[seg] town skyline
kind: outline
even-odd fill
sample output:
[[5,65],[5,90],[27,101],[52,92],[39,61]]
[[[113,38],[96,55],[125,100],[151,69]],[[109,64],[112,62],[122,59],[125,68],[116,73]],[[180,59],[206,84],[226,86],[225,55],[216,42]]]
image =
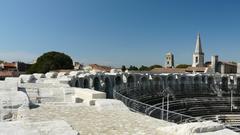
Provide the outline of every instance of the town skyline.
[[210,61],[212,55],[219,55],[220,59],[224,61],[231,61],[240,62],[240,57],[238,54],[240,48],[238,39],[240,35],[238,27],[240,20],[237,16],[239,16],[240,10],[239,8],[240,2],[236,1],[227,2],[214,0],[210,2],[206,0],[202,0],[200,4],[193,1],[182,3],[176,0],[170,1],[154,1],[150,2],[144,1],[115,1],[105,0],[105,2],[93,1],[74,1],[69,2],[65,1],[32,1],[24,0],[25,2],[14,1],[0,1],[0,16],[2,21],[0,23],[0,60],[31,62],[43,53],[50,51],[58,51],[63,52],[71,56],[73,60],[88,64],[93,63],[108,65],[118,67],[122,65],[135,65],[137,66],[159,64],[164,66],[164,57],[167,52],[171,52],[175,55],[175,64],[192,64],[192,53],[194,52],[197,32],[201,32],[202,45],[206,61]]

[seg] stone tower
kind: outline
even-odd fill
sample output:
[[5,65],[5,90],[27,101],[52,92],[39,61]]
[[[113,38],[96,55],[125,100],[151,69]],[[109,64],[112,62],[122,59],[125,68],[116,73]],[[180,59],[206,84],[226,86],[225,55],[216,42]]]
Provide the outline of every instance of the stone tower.
[[197,38],[195,51],[193,55],[193,60],[192,67],[204,67],[204,52],[203,54],[201,43],[200,35],[198,32]]
[[165,57],[165,67],[168,68],[173,68],[174,66],[174,55],[170,52],[166,54]]
[[211,57],[211,66],[214,73],[218,72],[217,71],[218,57],[219,56],[215,55]]

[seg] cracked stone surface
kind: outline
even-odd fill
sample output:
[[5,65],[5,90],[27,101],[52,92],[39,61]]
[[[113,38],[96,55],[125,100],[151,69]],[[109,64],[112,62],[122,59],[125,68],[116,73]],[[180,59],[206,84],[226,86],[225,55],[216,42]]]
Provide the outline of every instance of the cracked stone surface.
[[136,113],[123,109],[104,110],[98,111],[100,110],[93,106],[86,106],[81,104],[77,105],[76,104],[68,105],[51,105],[45,104],[47,105],[42,105],[38,108],[30,110],[26,109],[19,112],[19,120],[22,120],[28,122],[53,121],[51,120],[64,120],[72,126],[74,130],[78,131],[82,135],[140,135],[159,134],[156,129],[160,127],[170,126],[175,124],[145,116],[141,114]]

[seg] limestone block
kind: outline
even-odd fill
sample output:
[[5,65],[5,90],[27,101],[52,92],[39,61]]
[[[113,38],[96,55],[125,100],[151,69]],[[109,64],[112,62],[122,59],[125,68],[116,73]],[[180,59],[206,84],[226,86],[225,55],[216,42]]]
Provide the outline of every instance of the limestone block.
[[96,99],[95,102],[95,106],[96,106],[98,110],[117,110],[115,109],[122,110],[127,110],[127,111],[129,110],[127,106],[122,102],[118,100],[112,99]]
[[77,97],[81,98],[85,100],[98,99],[105,99],[106,97],[106,93],[102,92],[89,89],[79,88],[74,88],[75,93],[75,97]]
[[39,96],[41,100],[41,103],[50,102],[63,102],[64,100],[64,94],[63,90],[59,87],[50,87],[48,88],[39,88]]
[[58,79],[52,78],[46,78],[48,79],[44,79],[43,82],[43,83],[50,84],[55,84],[59,83]]
[[22,83],[34,83],[36,79],[33,75],[20,75],[20,77],[18,78],[20,78]]
[[0,91],[17,91],[18,89],[18,81],[17,83],[14,79],[14,82],[13,80],[9,81],[10,80],[6,81],[0,81]]
[[59,77],[57,80],[60,82],[58,83],[65,84],[69,84],[72,80],[73,79],[66,76],[61,76],[63,77]]
[[0,135],[79,135],[79,133],[77,131],[73,130],[71,126],[69,124],[62,120],[56,120],[58,121],[54,121],[36,122],[24,122],[20,121],[10,122],[0,122]]
[[83,73],[83,71],[71,71],[69,74],[69,76],[77,76]]
[[67,75],[67,73],[65,72],[59,72],[57,76],[57,78],[63,77]]
[[36,79],[45,78],[46,77],[45,74],[39,73],[34,73],[33,75]]
[[12,118],[14,112],[17,112],[17,108],[18,109],[22,107],[29,107],[29,102],[28,98],[26,94],[20,91],[7,91],[9,92],[3,91],[5,92],[0,92],[0,121],[2,120],[6,120]]
[[20,78],[18,77],[6,77],[5,80],[5,82],[20,83]]
[[56,78],[58,74],[57,72],[49,72],[45,74],[46,78]]

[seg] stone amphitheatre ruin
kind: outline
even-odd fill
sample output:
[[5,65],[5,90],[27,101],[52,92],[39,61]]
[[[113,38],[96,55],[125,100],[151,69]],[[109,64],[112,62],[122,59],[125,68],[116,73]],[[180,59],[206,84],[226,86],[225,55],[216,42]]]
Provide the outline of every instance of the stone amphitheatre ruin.
[[0,125],[0,134],[3,135],[15,134],[20,135],[29,135],[33,134],[38,135],[88,135],[86,134],[97,135],[101,134],[108,135],[115,135],[130,134],[141,135],[145,134],[162,135],[186,135],[190,134],[199,135],[208,134],[237,135],[240,118],[238,113],[240,108],[239,96],[240,82],[240,76],[234,75],[188,74],[165,74],[143,73],[92,73],[81,71],[71,71],[70,73],[62,72],[51,72],[44,74],[21,75],[19,78],[8,78],[0,82],[0,116],[1,120]]

